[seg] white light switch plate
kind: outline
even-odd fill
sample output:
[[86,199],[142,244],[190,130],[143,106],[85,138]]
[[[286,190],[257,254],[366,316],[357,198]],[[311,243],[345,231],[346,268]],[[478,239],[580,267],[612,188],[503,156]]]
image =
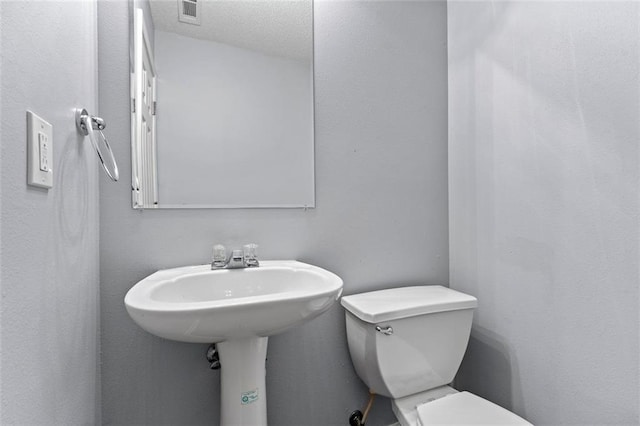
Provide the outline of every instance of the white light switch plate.
[[28,160],[27,183],[30,185],[45,188],[52,188],[53,182],[53,172],[52,168],[53,158],[53,144],[52,125],[47,122],[32,112],[27,110],[27,154]]

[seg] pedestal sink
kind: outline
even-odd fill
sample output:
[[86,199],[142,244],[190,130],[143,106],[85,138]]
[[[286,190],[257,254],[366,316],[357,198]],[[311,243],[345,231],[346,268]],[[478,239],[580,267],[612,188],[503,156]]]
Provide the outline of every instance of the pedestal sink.
[[183,267],[158,271],[134,285],[125,296],[125,305],[130,316],[140,327],[157,336],[177,341],[197,343],[217,343],[221,365],[221,426],[246,425],[266,426],[265,363],[268,337],[310,320],[329,309],[342,293],[343,281],[336,275],[321,268],[296,261],[262,261],[258,268],[211,270],[209,265]]

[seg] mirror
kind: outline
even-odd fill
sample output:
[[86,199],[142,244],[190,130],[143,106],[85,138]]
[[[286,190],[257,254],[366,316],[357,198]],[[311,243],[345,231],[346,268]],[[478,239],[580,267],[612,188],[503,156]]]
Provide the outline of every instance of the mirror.
[[132,191],[134,208],[238,208],[261,207],[300,208],[314,207],[313,12],[313,0],[133,0],[132,5],[131,95],[132,99]]

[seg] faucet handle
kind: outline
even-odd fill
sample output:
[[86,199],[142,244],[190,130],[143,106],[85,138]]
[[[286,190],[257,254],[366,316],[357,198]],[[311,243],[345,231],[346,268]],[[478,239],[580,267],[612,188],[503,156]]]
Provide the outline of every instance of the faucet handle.
[[227,260],[226,249],[223,245],[218,244],[213,247],[213,264],[217,266],[223,266],[225,265]]
[[257,258],[257,251],[258,245],[253,243],[247,244],[243,246],[244,261],[247,266],[260,266]]

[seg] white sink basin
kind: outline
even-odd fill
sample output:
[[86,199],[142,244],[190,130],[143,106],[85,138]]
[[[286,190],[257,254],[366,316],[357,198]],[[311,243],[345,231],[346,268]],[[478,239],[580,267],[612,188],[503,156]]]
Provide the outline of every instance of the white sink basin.
[[223,270],[211,270],[210,265],[192,266],[158,271],[139,282],[129,290],[125,298],[126,309],[133,320],[146,331],[163,338],[185,342],[211,343],[253,337],[266,337],[303,323],[323,313],[338,299],[342,291],[343,282],[337,275],[318,267],[295,261],[262,261],[258,268]]
[[134,321],[145,330],[160,337],[184,342],[205,343],[216,343],[221,366],[221,401],[220,426],[267,426],[265,365],[268,337],[314,318],[330,308],[342,293],[343,281],[337,275],[318,267],[295,261],[261,261],[260,266],[256,268],[211,271],[210,265],[192,266],[158,271],[134,285],[125,296],[126,309]]

